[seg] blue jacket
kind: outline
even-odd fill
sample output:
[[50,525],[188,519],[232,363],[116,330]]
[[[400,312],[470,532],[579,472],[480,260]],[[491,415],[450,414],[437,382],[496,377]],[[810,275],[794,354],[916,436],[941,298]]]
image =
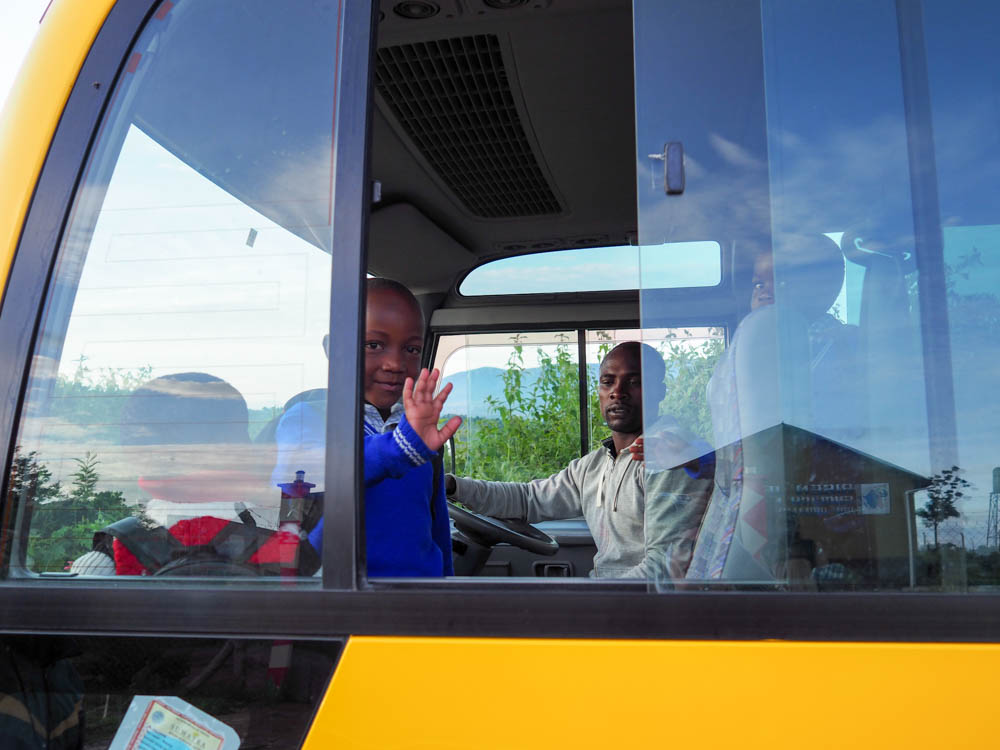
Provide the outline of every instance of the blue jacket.
[[[403,416],[394,431],[371,434],[367,424],[364,442],[366,555],[368,577],[436,577],[453,574],[450,528],[445,497],[443,472],[439,473],[437,486],[432,487],[433,475],[432,459],[438,454],[428,449]],[[322,550],[323,520],[309,535],[309,541],[318,552]]]

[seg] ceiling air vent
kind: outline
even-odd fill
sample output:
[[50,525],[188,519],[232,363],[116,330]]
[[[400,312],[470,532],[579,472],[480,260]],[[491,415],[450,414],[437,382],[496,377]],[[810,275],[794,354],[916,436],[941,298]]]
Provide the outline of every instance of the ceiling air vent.
[[499,41],[495,35],[480,35],[380,48],[377,53],[376,87],[403,129],[435,171],[471,213],[483,218],[508,218],[561,213],[561,207],[536,160],[516,108],[503,63]]

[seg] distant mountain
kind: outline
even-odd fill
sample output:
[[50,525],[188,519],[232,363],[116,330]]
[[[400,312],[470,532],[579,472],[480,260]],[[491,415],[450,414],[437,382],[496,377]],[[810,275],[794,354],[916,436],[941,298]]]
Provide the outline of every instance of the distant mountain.
[[[458,414],[471,418],[496,416],[496,412],[491,410],[487,403],[487,398],[491,397],[503,401],[503,369],[494,367],[483,367],[457,373],[444,379],[444,383],[453,383],[453,388],[443,411],[448,414]],[[536,381],[540,374],[540,368],[528,368],[524,372],[521,388],[530,388]],[[591,374],[597,374],[598,364],[588,364]]]
[[[488,416],[489,410],[485,400],[489,395],[500,399],[503,393],[502,368],[482,367],[471,370],[459,372],[444,379],[444,383],[453,383],[453,389],[444,407],[444,412],[448,414],[458,414],[471,418]],[[470,412],[470,393],[473,408]]]

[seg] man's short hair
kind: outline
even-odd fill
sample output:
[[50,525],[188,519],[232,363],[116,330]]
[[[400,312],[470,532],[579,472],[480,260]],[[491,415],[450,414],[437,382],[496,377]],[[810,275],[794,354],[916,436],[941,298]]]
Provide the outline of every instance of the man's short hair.
[[655,348],[648,344],[637,341],[626,341],[612,348],[601,361],[602,367],[605,360],[618,350],[630,351],[640,356],[642,364],[642,377],[644,390],[652,394],[660,395],[656,402],[662,399],[665,394],[665,386],[666,366],[662,356]]
[[601,361],[602,366],[605,360],[618,350],[630,350],[637,354],[643,359],[644,381],[647,372],[655,382],[663,383],[666,375],[666,366],[661,354],[651,345],[636,341],[626,341],[612,348]]

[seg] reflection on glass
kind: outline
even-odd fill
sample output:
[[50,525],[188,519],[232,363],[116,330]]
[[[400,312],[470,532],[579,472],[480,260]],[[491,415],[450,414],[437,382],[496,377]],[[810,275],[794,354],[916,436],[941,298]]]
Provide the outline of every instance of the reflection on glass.
[[[1000,543],[1000,503],[989,495],[996,458],[994,315],[998,236],[987,181],[998,157],[990,134],[996,102],[982,94],[997,88],[989,73],[995,53],[985,39],[998,14],[993,4],[973,4],[959,13],[949,3],[924,3],[925,48],[900,43],[897,12],[913,13],[893,2],[852,2],[830,6],[772,0],[762,3],[759,23],[733,30],[696,4],[637,3],[636,32],[639,168],[656,138],[675,140],[699,112],[709,132],[707,149],[695,135],[685,149],[697,162],[687,176],[697,195],[668,197],[649,188],[648,175],[639,177],[640,237],[645,244],[695,228],[733,247],[733,296],[710,300],[732,323],[727,349],[714,364],[705,390],[716,460],[715,485],[686,578],[694,586],[713,582],[817,590],[849,589],[954,590],[998,584],[992,559]],[[675,96],[663,97],[663,83],[692,50],[664,43],[668,25],[710,29],[726,49],[755,48],[760,56],[761,81],[740,87],[705,73],[701,91],[716,82],[718,102],[686,106],[681,83]],[[684,314],[682,306],[643,274],[643,324],[647,329]],[[722,104],[743,115],[744,132],[740,150],[710,134],[718,120],[703,114]],[[911,165],[921,112],[930,108],[938,173],[925,155]],[[940,226],[944,255],[916,234],[914,217],[940,193],[940,215],[918,216],[923,225]],[[741,208],[709,221],[703,209],[722,190]],[[931,101],[920,100],[920,87],[903,88],[903,69],[928,72]],[[647,471],[668,467],[657,451],[647,449]],[[766,196],[749,188],[761,173],[767,180]],[[944,340],[952,350],[930,348],[928,342]],[[953,437],[946,427],[951,414],[958,428]],[[763,101],[765,112],[758,117],[752,101]],[[954,398],[939,384],[954,382]]]
[[[27,636],[4,636],[0,658],[0,675],[6,687],[4,699],[5,710],[0,713],[0,733],[7,748],[108,748],[120,728],[135,727],[138,718],[127,710],[137,696],[146,696],[182,700],[234,731],[242,747],[273,748],[298,747],[305,736],[334,669],[342,644],[335,641],[272,641],[239,639],[49,636],[34,634]],[[191,747],[166,736],[149,733],[139,747]],[[275,655],[289,654],[286,666],[276,668]],[[193,739],[211,743],[212,736]]]
[[[311,574],[319,566],[314,552],[298,546],[299,531],[315,521],[324,480],[315,463],[276,467],[278,448],[308,451],[310,435],[299,433],[279,442],[276,427],[293,399],[326,384],[328,366],[321,344],[328,329],[330,290],[332,110],[336,17],[333,9],[314,4],[291,11],[260,0],[203,4],[181,0],[150,19],[117,90],[77,197],[47,301],[20,427],[12,490],[25,540],[14,556],[30,573],[96,575],[250,576]],[[267,101],[268,117],[246,117],[246,104]],[[308,472],[296,486],[297,468]]]

